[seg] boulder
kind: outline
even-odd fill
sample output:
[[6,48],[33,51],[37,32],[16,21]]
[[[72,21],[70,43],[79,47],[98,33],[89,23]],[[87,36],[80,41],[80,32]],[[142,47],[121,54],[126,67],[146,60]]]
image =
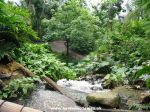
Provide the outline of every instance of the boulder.
[[106,62],[104,61],[100,63],[98,68],[95,68],[94,72],[92,73],[95,74],[109,74],[111,71],[111,66],[109,62]]
[[140,100],[141,102],[139,103],[144,104],[149,104],[150,102],[150,93],[141,93]]
[[[64,91],[65,89],[65,94],[67,94],[67,96],[61,94],[56,91],[53,91],[45,90],[45,88],[43,84],[40,84],[36,90],[32,92],[32,94],[24,99],[19,100],[14,103],[17,103],[23,105],[27,107],[31,107],[39,110],[43,110],[45,112],[93,112],[92,109],[86,110],[77,105],[78,104],[85,103],[82,105],[85,106],[84,104],[86,103],[85,93],[79,92],[77,91],[64,88],[60,88]],[[76,103],[74,102],[78,102],[77,103],[76,105]],[[82,102],[79,102],[80,101]]]
[[111,108],[117,108],[119,105],[119,95],[117,93],[110,91],[104,91],[100,92],[90,93],[86,98],[90,105],[94,105],[99,106],[106,108],[104,107]]
[[140,105],[140,103],[144,104],[148,102],[149,100],[150,102],[150,100],[147,99],[147,97],[149,93],[145,90],[143,90],[135,89],[130,86],[119,86],[121,87],[117,87],[112,90],[114,92],[118,93],[120,97],[120,101],[119,106],[120,109],[131,109],[133,107],[134,109],[135,105]]

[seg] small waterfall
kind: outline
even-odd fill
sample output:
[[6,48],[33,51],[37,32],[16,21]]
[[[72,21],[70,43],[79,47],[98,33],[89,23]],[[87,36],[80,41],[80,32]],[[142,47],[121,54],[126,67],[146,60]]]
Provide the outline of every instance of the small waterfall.
[[81,80],[81,81],[74,80],[60,79],[62,80],[58,80],[57,83],[58,85],[64,87],[69,88],[75,90],[76,90],[87,93],[91,93],[91,92],[103,90],[102,83],[101,82],[95,83],[93,84],[88,81]]

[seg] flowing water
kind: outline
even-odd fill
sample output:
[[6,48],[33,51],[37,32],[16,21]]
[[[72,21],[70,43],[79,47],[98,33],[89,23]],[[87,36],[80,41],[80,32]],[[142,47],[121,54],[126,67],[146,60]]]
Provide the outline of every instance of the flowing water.
[[88,105],[86,101],[86,98],[87,94],[82,92],[80,92],[73,90],[65,88],[62,89],[65,91],[67,91],[68,96],[70,96],[72,99],[66,96],[62,95],[59,93],[55,91],[45,89],[45,88],[44,84],[40,84],[36,90],[32,92],[33,93],[24,100],[18,101],[17,102],[17,103],[30,107],[41,110],[45,112],[94,112],[91,110],[85,110],[76,104],[75,101],[78,102],[82,103],[84,105]]
[[102,84],[103,83],[99,82],[93,84],[89,82],[91,81],[86,81],[82,80],[80,81],[74,80],[70,80],[62,79],[58,81],[57,80],[57,85],[68,88],[79,91],[87,93],[96,92],[94,91],[99,91],[103,90]]
[[30,107],[41,110],[47,112],[94,112],[91,110],[85,110],[88,108],[81,108],[81,106],[84,107],[88,107],[89,105],[87,101],[86,102],[86,97],[88,94],[89,93],[96,91],[103,91],[102,88],[103,90],[102,84],[99,82],[92,84],[88,81],[82,80],[83,81],[71,80],[62,79],[56,82],[65,93],[65,95],[63,95],[55,91],[51,90],[45,89],[45,85],[42,83],[39,84],[37,89],[32,92],[30,96],[29,96],[24,100],[18,101],[17,103]]

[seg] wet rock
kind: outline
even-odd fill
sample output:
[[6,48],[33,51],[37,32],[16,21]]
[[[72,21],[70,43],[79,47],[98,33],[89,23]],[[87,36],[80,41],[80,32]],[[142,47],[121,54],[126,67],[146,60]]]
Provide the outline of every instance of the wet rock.
[[5,79],[9,79],[11,76],[11,79],[14,77],[18,78],[18,74],[21,78],[21,76],[26,75],[20,71],[19,70],[20,66],[23,66],[21,64],[17,63],[14,61],[10,63],[6,65],[5,65],[1,63],[0,64],[0,78]]
[[104,107],[111,108],[117,108],[119,105],[119,95],[117,93],[110,91],[102,91],[104,92],[99,92],[91,93],[87,96],[87,100],[91,105],[95,105],[96,104],[97,105],[106,108]]
[[[81,106],[88,107],[89,104],[88,103],[86,99],[86,95],[87,97],[88,93],[83,92],[71,89],[66,87],[61,87],[59,85],[59,88],[61,88],[61,89],[65,94],[66,95],[74,101],[79,105]],[[45,84],[45,88],[48,90],[55,91],[54,89],[47,84]]]
[[102,64],[98,66],[101,66],[92,73],[94,74],[107,74],[111,72],[111,64],[110,66],[109,62],[105,62],[105,61],[101,63]]
[[112,90],[114,92],[118,93],[120,97],[120,99],[119,108],[124,109],[128,109],[132,107],[136,104],[138,104],[142,103],[145,99],[147,95],[144,93],[148,93],[146,92],[148,91],[144,90],[135,89],[129,86],[119,86],[121,87],[117,87]]
[[150,93],[141,93],[141,98],[140,96],[141,102],[139,103],[143,104],[147,104],[150,103]]
[[10,79],[11,77],[11,75],[2,73],[0,71],[0,79]]
[[26,99],[21,101],[18,101],[17,103],[30,107],[41,110],[41,111],[50,112],[94,112],[91,110],[84,110],[73,101],[73,100],[66,96],[62,95],[55,91],[51,91],[47,90],[44,89],[44,86],[42,86],[39,88],[30,95],[31,96]]
[[3,58],[0,59],[0,63],[6,65],[9,63],[11,63],[13,61],[11,57],[8,55],[4,55]]
[[79,106],[88,107],[89,105],[89,104],[86,99],[86,98],[88,94],[88,93],[83,92],[75,90],[68,88],[63,87],[63,89],[61,86],[61,88],[67,96],[77,103]]
[[89,75],[82,77],[81,77],[77,80],[82,81],[84,81],[82,80],[90,82],[91,83],[96,84],[102,82],[101,79],[102,79],[106,76],[103,74],[93,74],[95,75],[91,74],[93,75]]

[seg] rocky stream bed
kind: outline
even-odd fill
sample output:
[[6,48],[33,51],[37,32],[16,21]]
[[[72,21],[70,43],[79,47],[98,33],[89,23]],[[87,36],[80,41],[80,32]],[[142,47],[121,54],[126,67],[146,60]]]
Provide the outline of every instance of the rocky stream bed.
[[[113,89],[107,89],[103,87],[102,75],[100,74],[95,74],[97,75],[88,76],[80,78],[77,80],[70,80],[62,79],[57,82],[57,83],[61,88],[64,92],[65,94],[63,95],[58,92],[53,90],[50,88],[45,87],[45,83],[40,83],[35,90],[24,99],[15,101],[15,103],[22,104],[22,105],[41,110],[47,112],[85,112],[93,112],[94,109],[97,108],[96,112],[101,112],[100,108],[105,109],[111,109],[111,111],[110,112],[115,109],[125,109],[123,110],[131,109],[135,104],[148,103],[150,102],[150,92],[145,90],[141,90],[135,89],[129,86],[123,86],[117,87]],[[13,73],[15,74],[9,74],[15,69],[17,69],[17,65],[16,65],[12,63],[6,66],[2,65],[0,66],[0,70],[3,71],[2,75],[0,76],[7,77],[8,74],[11,75],[11,79],[23,77],[19,75],[21,74],[17,72]]]
[[[26,99],[21,101],[17,101],[17,103],[30,107],[41,110],[47,112],[92,112],[96,111],[97,112],[101,112],[100,109],[121,109],[125,110],[129,109],[133,105],[141,102],[141,99],[144,94],[148,93],[147,91],[139,90],[132,89],[131,87],[127,86],[121,86],[111,90],[107,89],[97,88],[97,90],[92,90],[91,85],[84,85],[89,82],[83,81],[75,81],[62,79],[57,82],[61,87],[62,90],[65,91],[65,95],[62,95],[56,91],[54,91],[50,88],[45,87],[43,83],[38,85],[38,88],[34,91],[33,91],[31,95],[26,98]],[[94,86],[93,84],[92,87]]]

